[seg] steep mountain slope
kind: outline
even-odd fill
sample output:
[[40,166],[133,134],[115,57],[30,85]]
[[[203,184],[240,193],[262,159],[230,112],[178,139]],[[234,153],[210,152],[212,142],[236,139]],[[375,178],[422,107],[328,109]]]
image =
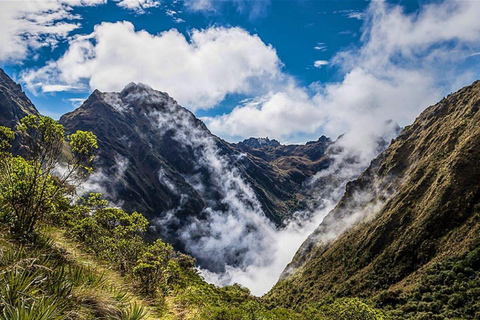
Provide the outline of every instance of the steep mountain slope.
[[[228,250],[226,261],[234,265],[242,261],[254,239],[250,236],[258,228],[267,228],[270,223],[279,226],[290,217],[293,211],[304,207],[308,196],[304,194],[303,183],[317,171],[328,166],[329,160],[325,153],[330,141],[324,138],[304,146],[298,146],[230,144],[213,135],[201,121],[167,95],[141,84],[131,84],[119,93],[103,93],[96,90],[80,108],[63,116],[60,120],[68,133],[79,129],[92,131],[97,135],[99,144],[97,171],[90,180],[90,189],[101,191],[110,199],[129,211],[137,210],[145,214],[155,227],[151,229],[153,235],[161,237],[183,249],[187,238],[198,245],[207,236],[219,238],[213,232],[223,224],[241,220],[244,230],[231,226],[238,237],[248,239],[249,243]],[[204,253],[204,257],[195,255],[201,265],[216,269],[225,267]],[[198,220],[208,220],[208,228],[203,226]],[[219,220],[234,217],[230,222]]]
[[234,145],[240,150],[254,157],[251,159],[259,158],[268,163],[271,167],[276,168],[280,171],[286,173],[290,180],[300,184],[304,182],[310,177],[319,171],[326,169],[331,163],[332,159],[328,156],[327,151],[328,147],[333,143],[329,138],[322,136],[316,141],[307,142],[305,145],[281,145],[278,141],[274,140],[254,138],[247,139]]
[[40,114],[22,90],[21,86],[13,81],[0,67],[0,125],[13,128],[17,124],[18,120],[27,115],[38,115]]
[[[283,278],[268,295],[269,300],[289,306],[300,305],[330,296],[375,296],[379,305],[399,308],[412,298],[408,295],[416,291],[422,301],[401,310],[405,319],[408,312],[429,312],[424,319],[436,319],[435,314],[445,314],[449,317],[473,318],[476,312],[480,316],[479,294],[480,277],[480,81],[477,81],[427,109],[393,141],[390,147],[372,162],[369,168],[356,180],[348,184],[342,200],[298,251],[293,261],[284,273]],[[444,269],[448,278],[438,280],[443,284],[436,283],[429,275],[437,274]],[[451,261],[457,261],[461,267],[448,272]]]

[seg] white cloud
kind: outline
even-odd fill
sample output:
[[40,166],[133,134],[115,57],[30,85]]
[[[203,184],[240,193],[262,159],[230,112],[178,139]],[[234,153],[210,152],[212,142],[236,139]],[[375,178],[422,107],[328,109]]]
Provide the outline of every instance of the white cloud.
[[89,6],[101,4],[107,0],[52,0],[48,1],[34,0],[2,0],[0,4],[0,61],[10,61],[17,62],[26,58],[29,54],[42,47],[53,47],[66,38],[70,32],[80,27],[80,25],[78,21],[80,17],[72,13],[74,7],[79,6]]
[[298,132],[299,128],[299,124],[303,124],[300,129],[305,132],[314,132],[323,121],[322,109],[317,107],[310,98],[307,92],[302,88],[297,87],[293,82],[284,91],[276,92],[271,92],[265,95],[250,101],[241,106],[237,107],[228,114],[221,116],[210,118],[203,118],[212,132],[217,133],[232,140],[236,140],[246,136],[278,137],[283,140],[287,139],[292,132]]
[[175,23],[181,23],[186,21],[179,17],[178,18],[178,13],[180,13],[176,11],[171,9],[166,9],[165,14],[170,17],[172,18]]
[[257,0],[253,1],[249,0],[185,0],[184,4],[188,10],[192,11],[201,12],[208,14],[221,14],[222,10],[227,6],[235,7],[238,13],[247,14],[251,19],[256,18],[264,15],[271,4],[271,0]]
[[325,43],[319,42],[314,48],[315,50],[322,51],[326,51],[327,49],[327,47]]
[[319,68],[321,68],[323,66],[328,65],[329,62],[325,60],[316,60],[318,61],[314,61],[314,67]]
[[470,83],[480,76],[479,68],[472,68],[472,58],[466,65],[466,58],[480,49],[480,20],[476,17],[480,9],[480,1],[445,2],[426,4],[417,13],[405,13],[402,6],[388,4],[381,1],[373,1],[365,13],[365,19],[360,46],[337,54],[330,62],[344,73],[343,80],[337,83],[315,84],[306,89],[294,85],[286,90],[275,91],[257,99],[254,104],[250,102],[236,107],[230,114],[205,119],[213,132],[227,139],[233,140],[254,135],[267,135],[284,141],[292,136],[304,134],[314,137],[319,131],[334,137],[348,130],[358,133],[350,135],[357,138],[359,147],[364,145],[371,133],[383,133],[385,120],[392,119],[402,125],[408,124],[427,106],[439,100],[442,96]]
[[146,10],[152,8],[159,7],[160,3],[160,1],[156,0],[114,0],[116,1],[118,6],[128,10],[134,11],[137,14],[142,14],[146,13]]
[[362,20],[365,18],[365,14],[363,12],[352,10],[339,10],[341,11],[336,11],[333,13],[341,14],[350,19],[353,19]]
[[42,90],[44,93],[55,92],[71,91],[77,89],[76,87],[69,85],[46,85],[42,87]]
[[68,98],[70,99],[67,99],[72,105],[74,108],[77,108],[81,106],[86,99],[87,98]]
[[229,93],[257,93],[261,89],[265,93],[265,87],[272,86],[282,77],[279,58],[272,46],[264,44],[259,37],[239,28],[212,27],[204,30],[192,30],[189,40],[174,28],[157,35],[153,35],[145,31],[136,31],[130,22],[119,22],[98,24],[91,35],[79,36],[70,42],[70,46],[66,53],[57,61],[53,61],[43,68],[23,73],[23,79],[29,90],[36,91],[46,85],[65,85],[80,86],[87,81],[90,88],[105,91],[118,91],[131,81],[147,83],[158,90],[166,91],[182,104],[193,109],[211,107],[222,101]]

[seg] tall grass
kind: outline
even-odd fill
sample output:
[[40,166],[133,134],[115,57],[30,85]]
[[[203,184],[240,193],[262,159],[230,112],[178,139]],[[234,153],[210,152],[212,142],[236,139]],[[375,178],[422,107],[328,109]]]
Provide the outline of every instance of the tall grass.
[[77,265],[74,261],[70,261],[66,255],[55,248],[48,239],[43,239],[29,246],[24,246],[15,241],[0,241],[0,320],[50,320],[91,319],[98,318],[110,320],[140,320],[145,318],[146,312],[142,306],[130,303],[127,294],[111,288],[104,274],[88,267]]

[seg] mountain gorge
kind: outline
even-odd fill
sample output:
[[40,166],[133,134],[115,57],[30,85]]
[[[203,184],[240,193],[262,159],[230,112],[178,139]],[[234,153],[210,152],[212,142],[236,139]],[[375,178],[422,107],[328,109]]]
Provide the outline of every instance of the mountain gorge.
[[268,140],[252,138],[236,144],[229,143],[213,135],[202,122],[166,94],[152,89],[146,85],[132,83],[119,93],[104,93],[96,91],[76,110],[63,116],[60,120],[68,133],[78,130],[92,131],[98,138],[99,147],[96,172],[87,183],[87,189],[100,191],[111,201],[129,211],[140,211],[153,223],[149,233],[153,237],[160,237],[173,244],[179,249],[194,255],[201,266],[214,271],[221,271],[227,265],[236,266],[250,263],[257,257],[250,257],[249,247],[253,245],[262,246],[265,238],[276,228],[287,224],[297,211],[306,208],[312,197],[304,183],[319,171],[328,167],[332,160],[326,151],[333,141],[325,137],[305,145],[295,145],[285,146]]

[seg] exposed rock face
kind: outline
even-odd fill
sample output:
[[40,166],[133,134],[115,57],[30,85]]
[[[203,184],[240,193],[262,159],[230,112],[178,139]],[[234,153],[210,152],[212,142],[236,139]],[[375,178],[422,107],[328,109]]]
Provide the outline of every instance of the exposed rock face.
[[21,86],[13,81],[0,67],[0,125],[14,128],[19,120],[27,115],[39,115],[37,110],[22,90]]
[[[119,93],[103,93],[96,90],[80,108],[63,116],[60,120],[68,133],[78,130],[89,130],[97,134],[99,145],[97,171],[89,181],[91,189],[100,191],[126,210],[143,212],[156,228],[151,232],[155,236],[160,236],[182,249],[184,244],[184,229],[188,220],[193,226],[195,219],[207,219],[212,211],[235,215],[254,213],[254,217],[261,216],[279,227],[296,210],[302,208],[308,200],[303,183],[319,170],[330,165],[326,151],[331,142],[327,137],[306,145],[283,146],[274,140],[252,138],[240,144],[231,144],[213,135],[202,122],[166,94],[141,84],[131,84]],[[235,264],[241,253],[232,251],[230,264]],[[253,232],[257,227],[254,221],[245,222]],[[202,258],[196,257],[202,265]],[[241,218],[249,220],[252,216]]]
[[268,138],[259,138],[251,137],[239,143],[247,146],[253,148],[266,148],[270,147],[275,148],[281,145],[280,144],[276,139],[271,140],[267,137]]
[[415,289],[415,284],[425,286],[418,292],[424,292],[428,286],[419,280],[426,271],[434,265],[439,266],[444,261],[479,251],[480,241],[480,80],[428,108],[392,142],[389,148],[374,160],[366,171],[356,180],[348,184],[344,196],[336,207],[302,246],[285,272],[282,279],[269,294],[269,298],[284,305],[301,305],[328,296],[344,296],[377,297],[380,303],[386,303],[386,297],[398,297]]

